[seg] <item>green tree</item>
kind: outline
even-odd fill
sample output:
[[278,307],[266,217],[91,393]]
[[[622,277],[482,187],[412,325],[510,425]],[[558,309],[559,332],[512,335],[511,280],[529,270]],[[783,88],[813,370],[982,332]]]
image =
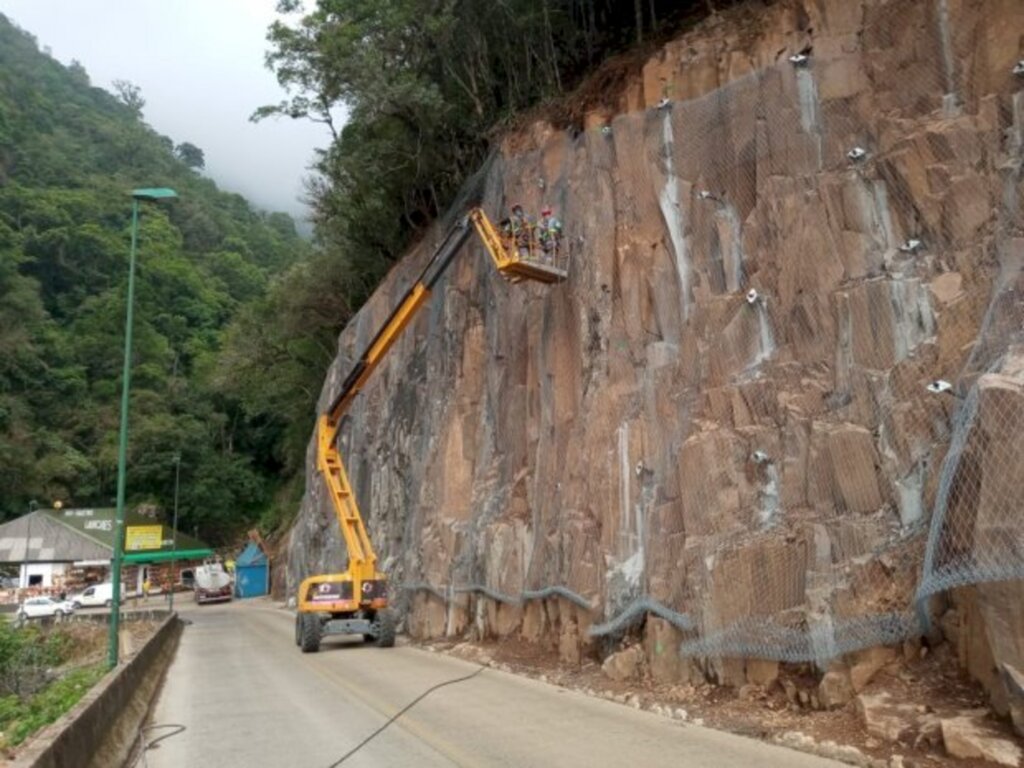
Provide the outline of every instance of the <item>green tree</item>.
[[178,159],[188,167],[196,169],[203,169],[205,165],[204,153],[202,149],[188,142],[184,142],[175,147],[175,154]]
[[140,87],[126,80],[120,79],[116,79],[111,83],[120,101],[134,113],[137,117],[141,117],[142,111],[145,105],[145,100],[142,96]]

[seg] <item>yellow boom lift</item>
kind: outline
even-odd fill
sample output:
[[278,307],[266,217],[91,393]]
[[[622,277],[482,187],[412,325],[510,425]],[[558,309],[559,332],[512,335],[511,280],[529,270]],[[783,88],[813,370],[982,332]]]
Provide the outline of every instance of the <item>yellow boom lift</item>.
[[392,647],[395,639],[395,619],[388,607],[387,576],[377,569],[377,559],[344,468],[337,444],[342,418],[399,336],[429,297],[433,288],[474,230],[479,235],[500,274],[511,282],[530,280],[550,284],[566,280],[567,272],[559,258],[538,258],[533,236],[527,244],[500,236],[482,209],[474,208],[451,229],[416,281],[408,290],[357,360],[327,411],[319,416],[317,427],[317,468],[322,475],[348,550],[348,569],[340,573],[312,576],[302,581],[298,591],[295,641],[303,652],[317,652],[323,636],[334,634],[357,634],[381,647]]

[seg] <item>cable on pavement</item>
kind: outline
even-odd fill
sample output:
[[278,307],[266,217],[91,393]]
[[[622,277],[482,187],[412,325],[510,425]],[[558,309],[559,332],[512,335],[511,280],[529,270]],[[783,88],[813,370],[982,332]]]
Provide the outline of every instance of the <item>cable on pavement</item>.
[[487,666],[480,666],[477,670],[468,675],[443,682],[435,685],[423,692],[391,717],[382,725],[353,748],[327,768],[336,768],[341,765],[360,750],[418,703],[431,693],[443,687],[470,680],[485,670]]
[[[145,753],[156,746],[160,742],[170,737],[178,735],[186,730],[186,726],[179,724],[153,724],[140,728],[136,745],[141,745],[141,748],[128,765],[133,768],[142,760],[144,764],[148,764],[145,758]],[[143,744],[143,736],[150,731],[159,729],[175,729]],[[133,746],[133,753],[136,748]]]

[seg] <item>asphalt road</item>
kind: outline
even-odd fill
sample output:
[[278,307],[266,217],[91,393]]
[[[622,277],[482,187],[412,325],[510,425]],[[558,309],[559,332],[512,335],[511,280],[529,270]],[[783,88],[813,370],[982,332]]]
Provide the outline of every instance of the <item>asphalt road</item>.
[[[152,768],[327,767],[380,726],[390,716],[433,684],[472,673],[477,665],[410,647],[379,649],[342,639],[325,641],[319,654],[301,654],[294,644],[293,614],[265,603],[233,604],[186,609],[183,616],[194,623],[187,626],[153,713],[152,723],[184,725],[188,729],[145,752],[145,764]],[[840,764],[748,739],[683,723],[488,668],[472,679],[436,690],[348,761],[345,768],[464,766],[645,766],[731,768],[740,766],[818,768]]]

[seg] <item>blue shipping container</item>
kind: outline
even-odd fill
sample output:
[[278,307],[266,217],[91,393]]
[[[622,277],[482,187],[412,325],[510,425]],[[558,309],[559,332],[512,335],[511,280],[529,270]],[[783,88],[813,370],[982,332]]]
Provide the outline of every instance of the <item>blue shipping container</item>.
[[269,593],[269,563],[267,557],[256,543],[250,542],[236,560],[235,567],[235,595],[240,598],[247,598],[265,595]]

